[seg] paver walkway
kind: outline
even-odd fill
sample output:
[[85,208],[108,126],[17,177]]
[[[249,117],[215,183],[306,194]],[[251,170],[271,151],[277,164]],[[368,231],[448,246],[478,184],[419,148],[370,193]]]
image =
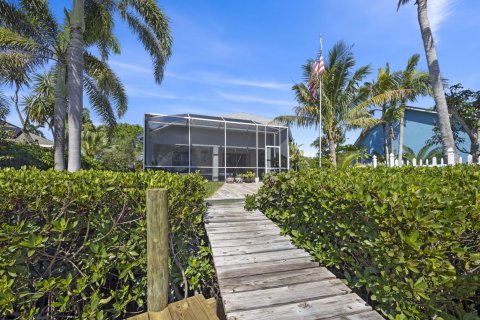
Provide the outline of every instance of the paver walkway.
[[311,260],[308,253],[292,245],[288,236],[281,236],[279,228],[259,211],[248,212],[243,209],[243,201],[211,201],[212,205],[206,214],[205,224],[211,247],[227,320],[296,319],[374,320],[384,319],[377,313],[330,272]]

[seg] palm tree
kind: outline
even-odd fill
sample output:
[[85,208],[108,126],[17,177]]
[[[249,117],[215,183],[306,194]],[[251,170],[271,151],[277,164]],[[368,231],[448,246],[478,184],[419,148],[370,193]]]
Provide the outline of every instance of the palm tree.
[[399,136],[398,159],[399,163],[401,163],[403,153],[404,137],[404,122],[405,110],[407,102],[415,102],[418,96],[428,96],[431,92],[431,88],[428,73],[420,72],[416,70],[420,57],[418,54],[413,54],[408,61],[405,70],[399,72],[399,81],[398,83],[400,88],[411,89],[410,95],[400,100],[399,113]]
[[423,160],[430,159],[434,157],[441,157],[442,155],[442,148],[440,147],[435,147],[432,149],[430,148],[434,145],[428,143],[422,147],[417,154],[410,148],[409,147],[404,145],[405,152],[403,154],[403,158],[407,159],[407,160],[411,161],[414,159]]
[[28,115],[31,121],[41,127],[47,126],[54,135],[53,122],[53,118],[55,99],[54,87],[55,77],[54,73],[50,72],[45,74],[34,73],[33,77],[33,89],[31,94],[25,97],[23,103],[24,109],[24,113]]
[[[322,77],[322,129],[329,148],[329,161],[336,167],[336,148],[338,143],[345,131],[355,128],[368,128],[379,122],[373,118],[367,107],[371,104],[382,104],[393,99],[405,96],[405,92],[401,90],[390,90],[370,98],[368,90],[361,90],[361,82],[369,72],[369,66],[365,66],[353,71],[356,62],[350,48],[341,40],[329,52],[325,67],[325,72]],[[318,126],[318,117],[319,113],[318,96],[313,96],[305,84],[301,83],[293,86],[298,104],[294,109],[294,115],[280,116],[275,119],[287,124],[293,124],[304,127]],[[311,60],[303,66],[305,83],[309,80],[313,65]]]
[[44,0],[23,0],[19,1],[19,7],[4,0],[0,0],[0,72],[4,83],[8,83],[15,87],[14,101],[16,109],[23,127],[29,137],[28,133],[29,117],[28,113],[24,118],[19,107],[19,92],[22,87],[28,85],[30,80],[29,76],[35,69],[43,65],[53,57],[50,49],[55,42],[54,35],[57,30],[57,26],[52,14],[48,9],[48,3]]
[[[364,83],[364,90],[368,91],[371,98],[379,94],[393,90],[398,88],[398,73],[391,73],[390,66],[387,62],[385,68],[378,68],[377,78],[371,82]],[[374,112],[378,109],[381,113],[380,117],[383,131],[383,150],[388,160],[389,149],[388,142],[387,123],[391,130],[393,127],[394,115],[391,111],[391,107],[392,103],[385,102],[379,105],[371,104],[370,107]],[[393,152],[393,145],[391,142],[391,149]],[[365,134],[368,132],[365,131],[360,134]]]
[[[449,116],[445,94],[438,59],[431,29],[428,17],[427,8],[427,0],[416,0],[415,3],[417,6],[418,19],[422,37],[429,70],[430,80],[432,86],[434,98],[437,110],[439,127],[443,146],[443,153],[446,158],[447,155],[447,150],[451,148],[455,151],[453,134],[451,129]],[[409,3],[411,0],[399,0],[398,3],[397,10],[403,5]]]
[[[4,0],[0,0],[0,26],[16,37],[1,37],[0,42],[6,49],[14,49],[41,61],[50,60],[56,62],[48,74],[52,79],[54,88],[49,87],[45,81],[42,85],[34,80],[34,94],[28,97],[25,103],[33,110],[39,111],[48,106],[41,101],[52,100],[51,93],[54,92],[54,101],[53,114],[48,114],[54,127],[55,163],[55,168],[62,171],[65,167],[64,158],[65,125],[67,106],[67,98],[66,71],[69,37],[68,28],[59,29],[52,14],[44,0],[21,1],[20,6],[11,5]],[[118,45],[110,31],[112,23],[107,19],[98,19],[98,13],[102,12],[101,16],[105,18],[105,13],[100,10],[96,1],[88,1],[87,19],[90,25],[100,26],[99,28],[102,32],[87,27],[86,42],[89,46],[95,45],[102,56],[101,60],[92,55],[88,51],[84,51],[85,68],[83,78],[83,84],[91,105],[109,127],[113,128],[116,122],[115,116],[120,117],[125,113],[127,106],[127,99],[123,86],[118,78],[104,61],[108,55],[109,50],[119,54]],[[46,41],[42,34],[48,34]],[[48,80],[44,74],[43,80]],[[40,28],[36,25],[45,26]]]
[[[129,26],[138,37],[152,58],[154,66],[154,76],[157,83],[161,82],[163,78],[163,70],[166,63],[171,54],[172,41],[167,18],[154,1],[128,0],[121,0],[117,1],[109,0],[99,4],[94,1],[74,0],[72,13],[71,13],[70,32],[68,84],[69,100],[70,104],[69,111],[69,154],[68,171],[76,171],[80,169],[81,139],[81,114],[83,106],[82,96],[83,92],[82,78],[84,65],[83,54],[86,37],[85,26],[95,29],[95,33],[103,35],[100,50],[104,58],[108,57],[108,50],[119,51],[118,43],[112,34],[113,24],[113,13],[118,12],[120,16]],[[85,23],[88,17],[92,17],[100,22],[107,21],[99,24]]]
[[85,128],[82,132],[82,150],[83,154],[93,158],[99,156],[100,152],[107,147],[109,140],[108,133],[105,129],[105,127],[97,128],[92,124],[89,126],[85,126]]

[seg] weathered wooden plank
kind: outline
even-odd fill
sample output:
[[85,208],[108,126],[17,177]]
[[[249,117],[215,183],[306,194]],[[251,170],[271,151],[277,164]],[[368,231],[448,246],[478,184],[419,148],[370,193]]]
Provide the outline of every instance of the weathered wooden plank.
[[268,224],[261,224],[257,225],[253,224],[243,224],[245,225],[234,226],[218,227],[214,227],[206,226],[206,231],[207,229],[209,234],[222,233],[235,233],[244,232],[259,231],[261,232],[265,230],[273,230],[277,232],[278,235],[280,232],[279,228],[276,226]]
[[326,319],[341,315],[355,314],[364,311],[372,310],[362,299],[355,294],[348,294],[340,297],[336,296],[321,299],[311,300],[295,303],[249,310],[243,310],[229,312],[227,316],[227,320],[256,320],[260,319],[265,320],[280,320],[303,319]]
[[247,254],[226,256],[214,256],[214,262],[216,268],[227,265],[232,265],[254,263],[264,262],[271,261],[279,261],[303,257],[310,258],[309,254],[302,250],[294,249],[287,250],[268,252]]
[[211,241],[212,247],[220,248],[236,246],[253,245],[265,245],[265,246],[276,243],[282,243],[284,242],[291,243],[290,237],[286,236],[271,235],[262,236],[253,238],[240,239],[220,240],[215,240]]
[[[352,291],[338,279],[331,279],[322,281],[297,284],[273,288],[252,291],[233,293],[222,293],[224,308],[227,313],[233,311],[239,310],[254,309],[310,300],[335,296],[342,296]],[[337,297],[339,301],[342,297]]]
[[265,222],[269,221],[268,219],[262,216],[249,216],[245,217],[239,216],[223,216],[219,217],[209,217],[204,219],[205,223],[210,225],[228,222],[252,222],[256,221],[261,222]]
[[290,237],[281,235],[278,227],[260,212],[247,212],[243,210],[243,203],[214,205],[205,216],[205,225],[210,242],[227,318],[232,320],[267,319],[317,319],[366,320],[370,315],[372,320],[383,319],[376,313],[361,299],[357,295],[349,293],[350,289],[325,268],[318,266],[305,251],[294,247]]
[[253,264],[223,265],[225,266],[216,268],[217,272],[217,275],[220,280],[224,278],[240,277],[247,276],[291,270],[302,269],[314,267],[318,267],[318,263],[312,262],[310,258],[303,257],[293,259],[277,261],[270,261]]
[[222,293],[228,293],[249,291],[283,286],[308,282],[316,282],[331,279],[335,279],[335,276],[325,268],[319,267],[314,268],[290,270],[281,272],[266,273],[257,275],[246,276],[233,278],[225,278],[221,280]]
[[219,240],[238,239],[248,239],[258,237],[262,237],[266,235],[274,235],[278,236],[278,231],[273,229],[269,229],[262,231],[255,231],[247,232],[249,231],[230,233],[210,233],[208,229],[207,230],[208,236],[211,241]]
[[297,249],[288,241],[278,241],[280,242],[271,243],[267,245],[263,244],[245,245],[240,244],[234,247],[212,247],[212,252],[215,257],[220,256],[233,255],[246,254],[277,251],[292,249]]

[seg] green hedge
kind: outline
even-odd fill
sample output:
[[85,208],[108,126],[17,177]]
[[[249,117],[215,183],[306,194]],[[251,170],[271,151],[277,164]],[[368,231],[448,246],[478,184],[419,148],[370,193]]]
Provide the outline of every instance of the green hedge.
[[268,176],[255,199],[248,198],[247,204],[257,206],[291,235],[297,245],[306,249],[320,262],[335,271],[390,319],[455,319],[477,319],[480,306],[480,167],[463,165],[443,168],[354,168],[347,170],[314,170]]
[[[45,148],[35,144],[6,141],[0,138],[0,168],[12,168],[19,169],[24,166],[32,166],[43,170],[47,170],[54,167],[54,150],[49,148]],[[104,170],[108,168],[103,163],[93,158],[83,155],[82,154],[81,165],[82,169]],[[0,129],[0,135],[1,133],[1,127]]]
[[185,295],[183,277],[187,280],[189,294],[200,291],[208,295],[214,274],[208,247],[205,243],[202,215],[204,210],[205,181],[198,175],[179,175],[162,172],[133,173],[116,173],[105,171],[83,171],[76,173],[49,171],[41,171],[37,169],[2,169],[0,175],[0,313],[18,318],[67,317],[89,319],[113,318],[144,310],[146,287],[146,236],[145,205],[146,189],[156,187],[168,188],[169,192],[171,256],[170,267],[170,300],[181,298]]

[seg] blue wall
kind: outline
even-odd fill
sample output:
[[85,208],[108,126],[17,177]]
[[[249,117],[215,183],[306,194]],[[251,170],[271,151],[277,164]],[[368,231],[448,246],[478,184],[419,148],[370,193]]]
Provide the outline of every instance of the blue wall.
[[[405,109],[404,145],[412,149],[416,154],[426,144],[427,140],[431,138],[433,134],[432,130],[437,121],[437,115],[435,112],[427,111],[422,111],[414,109]],[[376,153],[383,154],[383,132],[382,125],[378,125],[369,130],[369,131],[365,136],[360,138],[356,143],[358,145],[364,145],[367,149],[367,153],[372,154]],[[396,122],[394,126],[395,136],[395,150],[398,150],[398,136],[399,126]],[[468,151],[470,146],[470,141],[465,134],[460,134],[464,139]],[[387,124],[387,137],[389,140],[389,128]],[[464,162],[466,159],[466,155],[462,153]]]

